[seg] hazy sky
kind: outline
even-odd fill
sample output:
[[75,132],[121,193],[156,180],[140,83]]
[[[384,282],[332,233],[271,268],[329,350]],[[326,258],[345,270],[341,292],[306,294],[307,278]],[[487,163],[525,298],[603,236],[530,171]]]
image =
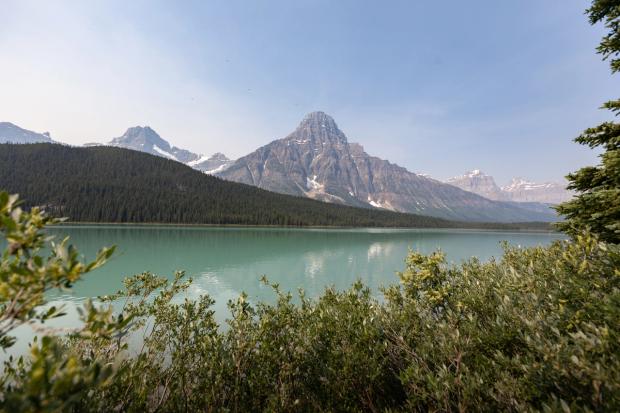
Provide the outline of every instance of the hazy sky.
[[58,1],[0,0],[0,121],[10,121],[32,131],[50,131],[54,139],[73,144],[107,140],[122,134],[128,126],[149,125],[174,145],[202,153],[223,152],[232,157],[241,156],[293,130],[305,113],[319,109],[332,115],[350,140],[362,143],[369,153],[441,179],[477,168],[495,176],[501,185],[514,175],[540,180],[557,180],[574,168],[596,162],[594,153],[570,141],[585,128],[611,117],[597,108],[606,100],[618,97],[619,84],[594,50],[603,32],[602,27],[590,27],[583,13],[589,2],[576,0],[462,1],[263,0],[183,1]]

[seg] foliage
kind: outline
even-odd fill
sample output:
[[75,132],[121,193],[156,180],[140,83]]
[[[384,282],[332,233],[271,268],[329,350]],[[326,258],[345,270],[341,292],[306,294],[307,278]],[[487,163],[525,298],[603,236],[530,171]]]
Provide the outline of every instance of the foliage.
[[[296,298],[273,285],[276,302],[252,304],[244,294],[230,304],[230,317],[226,326],[217,325],[208,295],[194,301],[181,298],[191,282],[180,272],[170,281],[146,272],[127,279],[123,291],[100,299],[105,303],[124,303],[118,315],[87,305],[84,327],[63,339],[47,335],[32,344],[29,356],[8,363],[0,386],[3,411],[457,411],[473,410],[618,411],[620,401],[620,246],[602,242],[587,233],[570,241],[557,242],[548,247],[523,249],[506,246],[502,259],[483,263],[474,258],[459,265],[449,265],[440,251],[427,257],[411,251],[397,285],[387,288],[379,299],[359,282],[346,291],[329,290],[314,300],[301,293]],[[43,230],[35,223],[48,220],[35,210],[36,219],[25,219],[25,213],[16,214],[14,203],[0,214],[5,225],[11,220],[37,240]],[[6,247],[15,254],[40,262],[30,243]]]
[[[598,126],[587,129],[574,141],[592,148],[601,147],[604,151],[601,156],[601,164],[595,167],[585,167],[574,173],[568,175],[569,184],[568,188],[575,190],[580,194],[573,199],[557,207],[558,212],[566,217],[565,221],[558,225],[561,229],[572,234],[578,234],[585,229],[597,234],[604,240],[609,242],[620,243],[620,124],[613,122],[606,122]],[[602,40],[598,50],[604,59],[611,58],[611,69],[613,74],[620,69],[620,61],[617,57],[620,52],[620,0],[594,0],[588,12],[591,24],[603,21],[609,32]],[[620,100],[606,102],[605,107],[617,115],[620,110]]]
[[42,312],[39,308],[44,302],[44,293],[55,288],[69,288],[85,274],[102,265],[113,252],[113,248],[103,248],[92,263],[84,264],[78,260],[77,251],[64,240],[58,244],[50,242],[51,255],[44,260],[39,254],[46,243],[52,241],[41,231],[46,225],[55,224],[59,221],[42,214],[36,207],[27,214],[18,205],[16,194],[10,196],[5,192],[0,192],[0,229],[5,235],[7,246],[2,255],[0,266],[0,346],[5,349],[11,346],[15,340],[8,334],[21,324],[37,321],[42,323],[49,319],[62,315],[58,308],[52,307]]
[[604,20],[605,26],[609,31],[607,35],[603,37],[597,51],[602,55],[604,60],[611,58],[610,63],[611,69],[613,73],[617,72],[620,68],[620,61],[617,57],[620,53],[620,1],[616,0],[593,0],[591,7],[587,11],[590,23],[594,25]]
[[75,222],[106,222],[257,225],[398,227],[476,227],[508,228],[533,227],[548,230],[548,224],[478,224],[460,223],[432,217],[367,208],[356,208],[270,192],[252,186],[225,181],[198,171],[174,161],[132,150],[110,147],[76,148],[50,144],[30,144],[26,145],[0,144],[0,188],[20,195],[29,202],[26,206],[39,206],[53,216],[68,217]]
[[[73,356],[66,357],[61,351],[58,338],[51,337],[44,327],[47,320],[64,315],[61,308],[51,307],[45,308],[45,294],[52,289],[68,289],[84,275],[103,264],[113,252],[113,248],[104,248],[97,255],[96,259],[88,264],[79,261],[77,251],[64,239],[58,245],[43,233],[44,227],[59,221],[42,214],[36,207],[25,213],[18,205],[17,197],[0,191],[0,228],[6,240],[6,246],[0,262],[0,346],[4,350],[15,344],[15,338],[10,334],[21,325],[30,325],[45,334],[42,339],[31,344],[29,357],[19,359],[6,365],[5,373],[1,380],[3,408],[11,411],[62,410],[74,404],[95,385],[102,385],[112,372],[111,368]],[[122,331],[130,321],[120,316],[114,318],[111,309],[103,310],[97,309],[88,301],[83,312],[83,326],[72,333],[85,340],[94,337],[109,337]],[[49,256],[43,257],[44,247],[49,251]]]

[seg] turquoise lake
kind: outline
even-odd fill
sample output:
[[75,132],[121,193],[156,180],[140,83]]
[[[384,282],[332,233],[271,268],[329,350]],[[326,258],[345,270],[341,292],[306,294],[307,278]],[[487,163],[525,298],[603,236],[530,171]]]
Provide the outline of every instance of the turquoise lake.
[[306,229],[203,227],[82,225],[57,227],[48,231],[59,238],[69,236],[71,241],[86,258],[92,258],[101,246],[117,245],[117,251],[107,264],[89,275],[76,285],[72,293],[62,296],[74,300],[111,293],[121,288],[123,277],[149,270],[159,275],[171,277],[175,270],[183,270],[195,280],[191,294],[210,294],[217,302],[238,296],[243,290],[253,299],[266,299],[272,294],[258,281],[263,274],[271,281],[279,283],[283,289],[294,291],[302,287],[311,297],[320,294],[326,286],[332,285],[339,289],[347,288],[359,278],[373,288],[397,282],[396,271],[403,270],[403,262],[410,248],[427,254],[439,248],[446,253],[449,261],[456,262],[475,256],[483,260],[501,256],[501,241],[505,240],[514,245],[526,246],[543,245],[564,236],[554,233],[453,230],[377,229]]
[[[57,292],[50,295],[50,305],[63,305],[69,314],[51,323],[55,327],[75,327],[79,322],[74,308],[88,298],[112,293],[121,288],[123,277],[146,271],[171,278],[175,270],[183,270],[195,280],[187,293],[191,298],[208,293],[216,302],[214,307],[218,321],[224,321],[228,315],[227,302],[238,297],[242,291],[247,293],[251,301],[274,299],[272,291],[260,282],[261,275],[266,275],[270,281],[279,283],[282,289],[295,292],[302,287],[308,296],[318,296],[328,285],[343,290],[359,279],[378,292],[380,286],[398,282],[396,272],[403,269],[405,256],[410,248],[427,254],[439,248],[446,253],[449,261],[457,263],[474,255],[485,261],[502,255],[501,240],[524,247],[546,244],[565,237],[559,233],[421,229],[303,229],[231,227],[196,227],[105,225],[64,225],[48,229],[49,233],[59,238],[69,236],[73,245],[87,258],[93,258],[99,247],[117,245],[117,251],[105,266],[87,275],[70,293]],[[18,333],[21,343],[30,339],[33,333],[21,327]]]

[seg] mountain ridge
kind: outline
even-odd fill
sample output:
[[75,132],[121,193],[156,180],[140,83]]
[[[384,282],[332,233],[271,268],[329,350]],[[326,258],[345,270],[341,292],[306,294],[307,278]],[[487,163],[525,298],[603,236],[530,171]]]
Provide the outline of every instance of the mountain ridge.
[[232,161],[224,155],[218,152],[210,157],[192,152],[172,145],[158,134],[150,126],[137,126],[128,128],[126,132],[121,136],[112,139],[107,145],[140,151],[174,160],[206,173],[212,173],[223,170]]
[[312,112],[304,117],[295,130],[284,138],[275,140],[236,160],[224,171],[216,174],[222,178],[255,186],[276,192],[356,206],[380,208],[402,212],[417,213],[449,219],[481,221],[502,221],[553,220],[558,219],[551,213],[547,214],[522,208],[511,204],[493,201],[430,178],[417,175],[400,166],[366,153],[362,145],[348,142],[346,135],[338,127],[333,118],[323,112]]
[[303,198],[268,192],[255,187],[226,181],[200,172],[178,162],[138,151],[108,146],[77,147],[55,144],[40,143],[28,145],[0,144],[0,188],[21,195],[25,208],[39,206],[55,216],[64,216],[75,222],[121,222],[148,223],[316,226],[489,228],[512,229],[526,228],[549,229],[545,224],[527,224],[517,225],[460,223],[431,217],[371,209],[363,209],[325,203]]
[[462,175],[450,178],[444,182],[479,195],[484,196],[492,200],[522,203],[529,203],[558,204],[570,200],[573,195],[564,185],[556,182],[551,182],[537,183],[521,178],[513,178],[509,184],[501,187],[497,185],[493,177],[484,173],[477,168]]
[[45,142],[50,143],[54,142],[51,138],[50,133],[48,132],[39,133],[24,129],[10,122],[0,122],[0,143],[15,143],[20,144]]
[[[539,205],[518,205],[517,202],[538,202],[549,191],[556,190],[547,184],[540,185],[524,180],[515,181],[507,187],[499,188],[490,177],[493,191],[487,192],[462,184],[460,188],[488,199],[504,202],[503,211],[497,216],[489,213],[494,206],[476,199],[467,201],[482,207],[473,215],[465,210],[463,195],[440,186],[441,182],[424,175],[410,172],[405,168],[366,153],[361,144],[350,142],[332,117],[323,112],[317,111],[306,115],[295,130],[285,137],[262,146],[255,151],[234,162],[220,152],[209,156],[201,155],[172,145],[149,126],[136,126],[128,128],[124,134],[111,140],[106,144],[87,144],[83,146],[96,146],[107,145],[140,151],[177,161],[208,174],[216,174],[228,179],[283,193],[354,206],[380,208],[396,211],[427,214],[453,219],[471,219],[484,221],[499,219],[504,221],[545,220],[549,221],[553,219],[549,213],[546,217],[527,215],[517,209],[528,209],[543,213]],[[0,122],[0,141],[14,141],[18,143],[53,142],[48,133],[41,134],[23,129],[8,122]],[[269,155],[276,142],[292,147],[293,159],[284,160]],[[249,159],[259,153],[264,165],[253,165]],[[240,162],[246,163],[240,172],[238,167],[227,171],[233,164],[238,166]],[[450,197],[457,199],[457,211],[452,208]],[[400,182],[404,188],[396,188],[390,181]],[[320,156],[331,160],[327,163],[319,161]],[[459,187],[459,183],[448,180],[448,184]],[[532,189],[538,189],[538,196]]]

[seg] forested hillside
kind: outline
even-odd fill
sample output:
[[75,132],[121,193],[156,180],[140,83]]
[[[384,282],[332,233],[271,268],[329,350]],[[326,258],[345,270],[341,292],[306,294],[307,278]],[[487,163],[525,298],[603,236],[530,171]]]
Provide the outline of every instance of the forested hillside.
[[[109,147],[78,148],[52,144],[38,144],[24,145],[2,144],[0,148],[0,188],[13,193],[18,193],[28,206],[41,206],[53,215],[67,217],[72,221],[93,222],[155,222],[159,223],[324,226],[446,227],[460,227],[469,225],[430,217],[335,205],[297,197],[273,193],[247,185],[229,182],[199,172],[177,162],[131,150]],[[501,226],[508,228],[516,227],[516,224]],[[486,224],[475,224],[480,227]]]

